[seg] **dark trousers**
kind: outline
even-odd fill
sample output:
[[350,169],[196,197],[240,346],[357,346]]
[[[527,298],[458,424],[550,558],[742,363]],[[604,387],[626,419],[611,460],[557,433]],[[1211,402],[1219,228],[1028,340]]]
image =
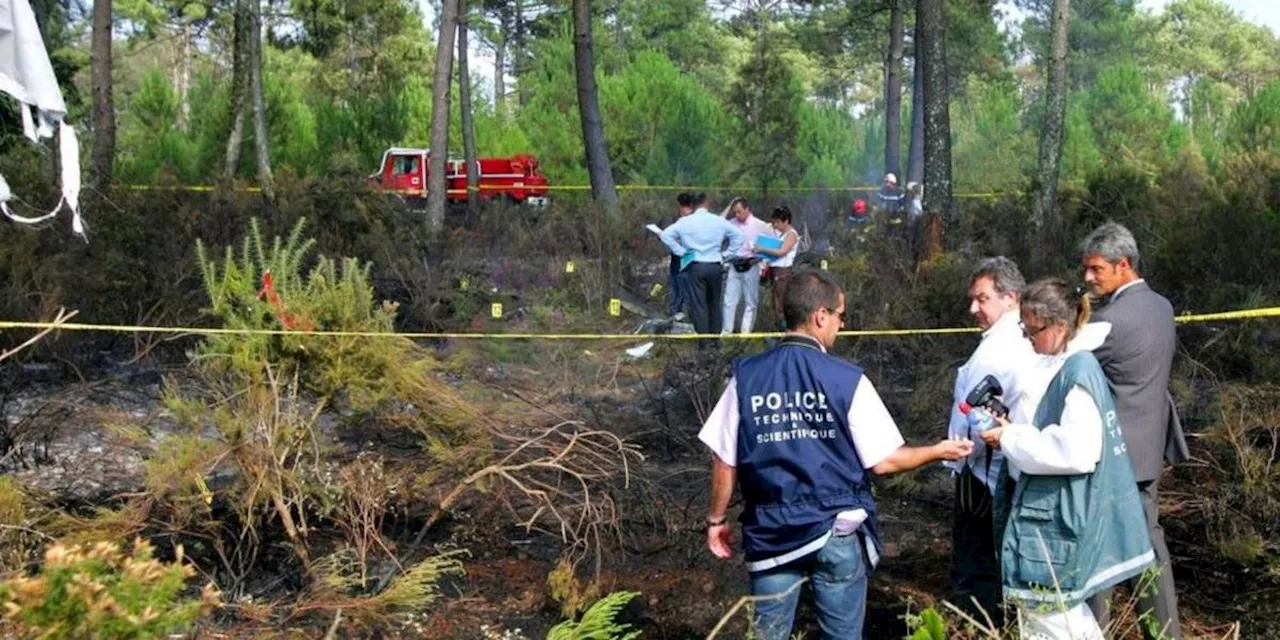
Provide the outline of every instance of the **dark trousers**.
[[[722,307],[724,282],[721,263],[694,263],[689,265],[685,271],[685,276],[688,281],[689,298],[688,303],[696,332],[700,334],[719,334],[723,326]],[[714,340],[699,340],[699,347],[704,348],[715,344]]]
[[670,259],[668,285],[668,298],[667,315],[672,316],[684,310],[688,297],[688,274],[680,270],[680,258],[673,255]]
[[[1163,531],[1158,519],[1158,481],[1138,482],[1139,489],[1159,573],[1154,582],[1142,580],[1144,573],[1128,581],[1128,586],[1134,593],[1139,594],[1137,612],[1139,616],[1147,615],[1154,625],[1140,624],[1146,638],[1153,640],[1160,638],[1179,640],[1183,637],[1177,613],[1177,602],[1171,565]],[[1111,589],[1090,597],[1089,605],[1100,626],[1105,630],[1110,620]],[[1162,630],[1162,634],[1152,634],[1149,625]]]
[[994,531],[989,489],[973,473],[960,473],[955,480],[955,505],[954,509],[952,562],[950,572],[951,602],[983,624],[989,616],[998,629],[1004,625],[1000,561]]
[[784,312],[784,302],[786,289],[790,279],[792,267],[774,267],[770,269],[772,281],[772,307],[780,330],[786,331],[786,322]]

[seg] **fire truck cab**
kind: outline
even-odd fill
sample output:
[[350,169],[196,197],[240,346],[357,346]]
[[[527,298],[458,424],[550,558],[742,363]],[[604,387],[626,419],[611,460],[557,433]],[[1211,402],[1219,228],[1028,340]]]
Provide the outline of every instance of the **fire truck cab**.
[[[482,157],[476,159],[479,194],[483,200],[505,197],[513,202],[545,207],[548,201],[548,186],[546,178],[540,173],[537,158],[527,154],[517,154],[509,157]],[[375,188],[399,194],[412,202],[426,197],[429,149],[391,148],[383,153],[379,171],[369,176],[369,182]],[[464,159],[449,158],[446,162],[446,197],[449,202],[461,202],[467,200],[467,176],[470,169]]]

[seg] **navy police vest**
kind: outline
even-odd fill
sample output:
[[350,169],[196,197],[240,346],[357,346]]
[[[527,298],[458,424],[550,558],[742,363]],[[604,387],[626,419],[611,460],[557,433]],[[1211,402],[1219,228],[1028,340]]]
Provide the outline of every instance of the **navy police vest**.
[[862,375],[860,368],[822,352],[817,342],[805,337],[787,336],[775,349],[734,362],[734,371],[740,418],[738,434],[736,474],[746,507],[741,517],[746,560],[750,571],[769,568],[771,558],[786,561],[803,557],[806,546],[819,550],[831,532],[837,513],[862,508],[869,515],[858,531],[879,547],[878,527],[869,479],[852,439],[848,417],[853,396]]

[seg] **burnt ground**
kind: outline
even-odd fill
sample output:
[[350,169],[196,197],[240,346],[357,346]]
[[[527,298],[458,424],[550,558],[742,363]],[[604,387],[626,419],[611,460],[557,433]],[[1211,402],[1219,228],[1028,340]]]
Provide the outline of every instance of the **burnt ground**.
[[[723,361],[703,362],[673,353],[657,354],[670,360],[628,361],[618,349],[556,348],[551,354],[531,349],[500,354],[486,353],[479,368],[445,375],[472,401],[499,418],[542,424],[566,415],[614,432],[643,446],[647,460],[634,472],[644,489],[616,489],[614,496],[620,506],[616,540],[604,544],[598,565],[591,558],[579,565],[579,577],[597,582],[601,593],[624,589],[641,592],[622,615],[648,638],[703,638],[748,590],[741,557],[719,562],[707,551],[701,522],[706,510],[707,456],[695,439],[699,413],[708,411],[723,378]],[[4,411],[11,426],[38,411],[60,426],[32,452],[7,459],[8,472],[72,503],[90,503],[130,489],[140,476],[143,454],[114,435],[121,423],[145,423],[152,433],[164,433],[165,417],[159,403],[161,372],[152,366],[129,365],[87,382],[58,385],[55,373],[34,371],[50,380],[7,396]],[[424,612],[420,627],[388,630],[387,637],[472,638],[540,638],[564,616],[547,583],[563,547],[557,536],[516,526],[512,517],[480,500],[462,501],[455,518],[436,528],[431,539],[469,549],[465,577],[448,580],[434,609]],[[946,595],[950,557],[950,484],[945,471],[937,466],[877,484],[877,493],[886,548],[880,568],[870,581],[866,638],[901,638],[908,634],[904,614],[933,604]],[[1198,564],[1196,523],[1176,521],[1167,523],[1181,596],[1184,624],[1189,630],[1218,629],[1235,619],[1246,622],[1244,637],[1269,637],[1257,608],[1280,593],[1250,591],[1251,578],[1228,567]],[[907,404],[919,401],[917,390],[877,383],[894,416],[908,416]],[[901,424],[909,443],[928,443],[935,425]],[[816,636],[814,614],[803,597],[797,629]],[[402,522],[388,526],[388,536],[404,545],[418,523]],[[739,610],[720,637],[743,637],[746,613]],[[515,365],[494,360],[495,355],[511,356]],[[323,636],[323,630],[311,629],[304,636]],[[1223,631],[1198,637],[1224,638]],[[245,637],[232,626],[229,636]]]
[[[644,446],[648,456],[646,473],[661,487],[668,530],[649,522],[631,521],[622,526],[625,543],[609,554],[599,578],[603,592],[624,589],[640,592],[623,617],[652,638],[704,638],[747,592],[747,575],[740,557],[720,562],[707,551],[701,523],[707,505],[707,454],[696,441],[699,407],[690,397],[705,397],[708,385],[718,389],[717,364],[679,358],[657,371],[655,364],[624,365],[596,376],[609,384],[562,393],[556,402],[576,408],[583,418],[626,434]],[[940,600],[947,595],[950,558],[951,484],[947,472],[937,465],[876,484],[885,547],[884,558],[869,584],[866,638],[902,638],[909,634],[905,616],[928,605],[943,609]],[[549,537],[531,538],[521,530],[512,530],[471,547],[477,554],[468,567],[468,577],[456,585],[456,598],[431,617],[442,637],[467,637],[482,625],[540,638],[561,616],[558,604],[547,597],[547,575],[554,567],[558,541]],[[1192,554],[1198,533],[1194,523],[1172,522],[1167,526],[1179,584],[1183,624],[1188,637],[1223,638],[1233,621],[1246,620],[1244,637],[1255,637],[1249,629],[1265,634],[1264,625],[1248,621],[1260,612],[1242,603],[1239,576],[1228,567],[1200,565],[1203,554]],[[528,386],[529,397],[549,398],[558,392],[539,383],[536,368],[511,367],[502,384],[510,389]],[[920,391],[886,381],[877,384],[895,417],[911,414],[908,405],[919,402]],[[902,423],[903,436],[912,444],[930,443],[935,426]],[[813,638],[817,632],[813,609],[803,597],[796,628]],[[745,611],[739,611],[720,637],[742,637],[745,630]],[[948,397],[939,400],[939,414],[944,416]]]

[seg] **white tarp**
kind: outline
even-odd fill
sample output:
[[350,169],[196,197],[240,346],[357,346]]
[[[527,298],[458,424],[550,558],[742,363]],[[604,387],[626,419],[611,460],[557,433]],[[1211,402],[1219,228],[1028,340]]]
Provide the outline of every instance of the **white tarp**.
[[11,219],[26,223],[39,223],[56,215],[64,204],[71,210],[73,231],[83,236],[84,226],[78,209],[81,177],[78,140],[73,128],[65,122],[66,107],[34,14],[27,0],[0,0],[0,89],[19,102],[26,137],[33,141],[59,134],[62,194],[60,201],[49,213],[36,217],[25,217],[14,214],[7,203],[14,197],[7,183],[0,175],[0,209]]

